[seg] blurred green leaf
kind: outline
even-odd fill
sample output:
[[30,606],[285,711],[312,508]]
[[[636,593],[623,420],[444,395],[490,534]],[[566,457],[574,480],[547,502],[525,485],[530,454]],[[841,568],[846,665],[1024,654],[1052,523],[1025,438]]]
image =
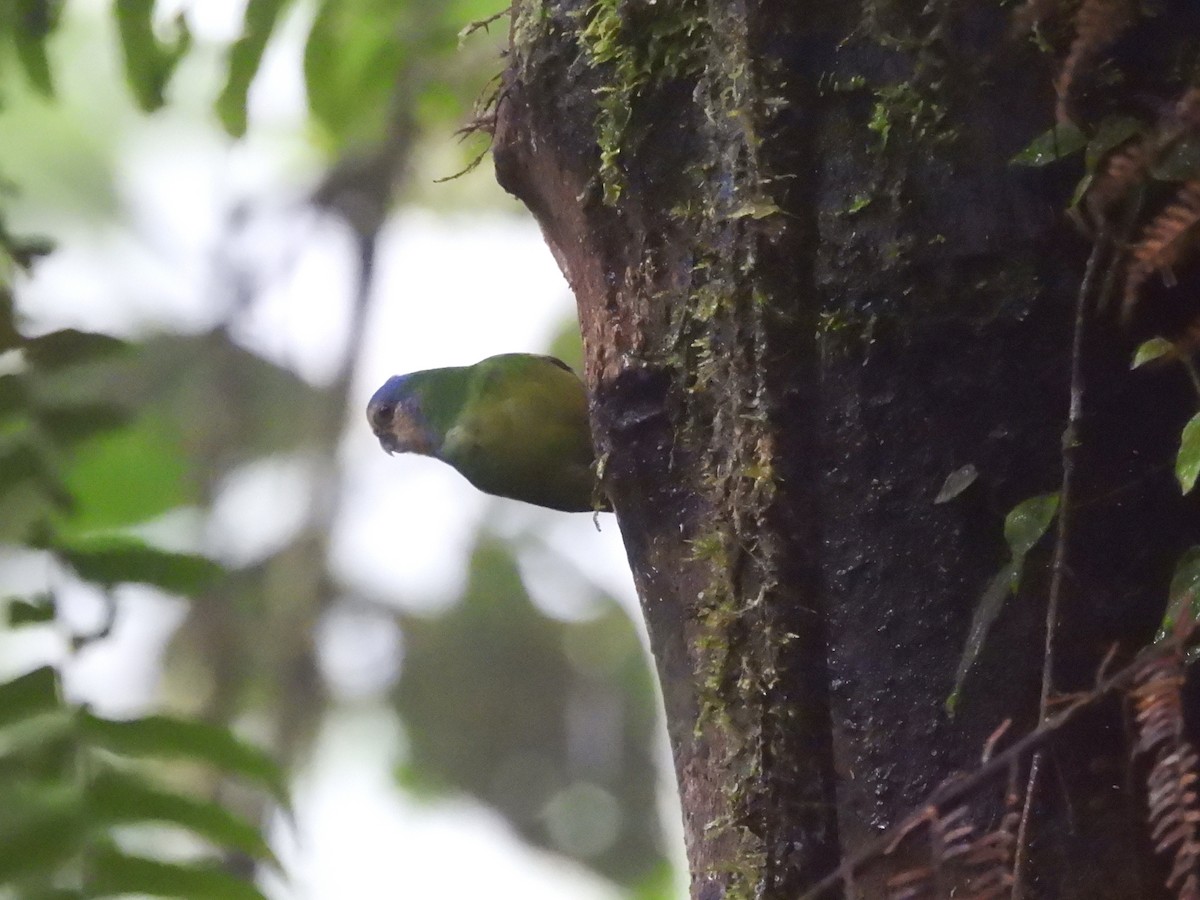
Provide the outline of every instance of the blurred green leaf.
[[953,689],[946,701],[946,709],[951,715],[955,712],[966,677],[978,656],[989,632],[1020,574],[1020,567],[1011,562],[993,576],[977,603],[962,654],[956,671]]
[[1177,563],[1169,589],[1169,599],[1175,600],[1200,587],[1200,546],[1194,545],[1186,550]]
[[1026,556],[1046,532],[1058,511],[1059,493],[1050,493],[1029,498],[1018,504],[1007,514],[1004,525],[1005,538],[1010,550],[1010,559],[991,579],[977,603],[964,647],[956,672],[953,688],[945,703],[946,711],[953,716],[961,696],[961,690],[967,675],[982,649],[988,633],[1009,595],[1015,595],[1019,589]]
[[30,408],[31,402],[25,379],[16,374],[0,375],[0,420],[16,413],[26,412]]
[[165,789],[151,783],[141,773],[128,773],[109,768],[98,773],[88,786],[87,799],[89,818],[93,824],[108,825],[147,822],[167,822],[184,827],[223,849],[236,849],[257,860],[267,861],[278,866],[273,853],[257,828],[214,801],[206,801]]
[[18,896],[23,900],[88,900],[88,896],[80,890],[53,887],[42,884],[36,885],[25,883],[18,886]]
[[68,406],[42,407],[38,412],[38,422],[54,443],[60,447],[68,447],[103,433],[110,432],[129,422],[132,413],[127,409],[115,403],[93,403]]
[[1037,167],[1044,166],[1084,149],[1088,143],[1086,135],[1073,123],[1068,122],[1059,124],[1036,138],[1026,147],[1009,160],[1011,165]]
[[90,888],[94,896],[137,894],[186,900],[265,900],[262,894],[252,885],[219,868],[166,862],[123,854],[111,848],[103,848],[89,860]]
[[281,15],[292,0],[248,0],[243,21],[243,33],[231,48],[228,59],[226,83],[216,103],[217,114],[226,131],[236,138],[244,135],[247,125],[247,104],[249,89],[261,62],[265,49]]
[[468,22],[484,19],[504,8],[503,0],[459,0],[433,4],[388,2],[384,0],[322,0],[305,45],[304,72],[312,115],[340,153],[374,147],[383,142],[413,139],[403,133],[416,122],[418,131],[462,124],[483,85],[496,73],[507,27],[497,24],[492,35],[479,30],[460,52],[459,33]]
[[32,437],[25,428],[24,433],[6,436],[7,440],[0,440],[0,497],[21,481],[32,480],[56,498],[69,503],[69,499],[62,494],[61,481],[43,454],[35,446]]
[[56,246],[55,242],[45,236],[36,236],[9,237],[2,245],[3,249],[19,267],[28,271],[37,260],[51,253]]
[[390,8],[368,0],[322,0],[312,26],[304,52],[304,72],[311,113],[344,146],[375,141],[383,137],[398,74],[406,56],[404,42],[398,39],[401,34],[410,39],[412,35],[399,30],[402,18],[408,18],[405,4],[392,4]]
[[11,598],[7,601],[8,611],[8,623],[10,627],[19,627],[32,624],[41,624],[53,621],[56,615],[56,604],[52,594],[42,594],[30,600],[19,598]]
[[[138,348],[138,365],[131,367],[116,380],[112,389],[153,409],[163,425],[162,440],[172,440],[182,448],[202,447],[212,455],[209,463],[218,471],[229,471],[240,464],[271,453],[303,447],[313,437],[313,422],[327,406],[328,396],[294,372],[251,353],[218,331],[196,336],[161,336],[147,341]],[[237,434],[237,441],[215,440],[220,435]]]
[[24,481],[0,491],[0,543],[14,543],[37,547],[43,544],[50,524],[58,508],[54,500],[33,481]]
[[166,87],[176,67],[191,46],[191,35],[185,17],[180,13],[173,24],[177,35],[172,43],[160,42],[154,33],[153,24],[154,0],[117,0],[114,8],[125,65],[126,80],[140,108],[149,113],[163,106]]
[[52,667],[44,666],[0,685],[0,729],[29,718],[59,709],[61,705],[57,672]]
[[53,548],[82,578],[107,586],[130,582],[150,584],[168,591],[184,594],[196,593],[213,582],[223,571],[219,564],[203,556],[170,552],[152,546],[134,537],[113,535],[91,538],[76,538],[67,543],[57,542]]
[[1057,492],[1029,498],[1015,506],[1006,516],[1004,527],[1005,539],[1009,546],[1014,562],[1020,565],[1029,551],[1047,531],[1058,509],[1059,496]]
[[163,716],[155,716],[126,720],[112,720],[85,713],[82,719],[82,732],[89,741],[113,752],[127,756],[191,760],[210,764],[224,773],[238,776],[265,789],[285,808],[289,807],[287,787],[282,769],[267,753],[240,739],[227,728],[202,722]]
[[24,342],[26,359],[36,368],[49,371],[90,361],[117,353],[128,348],[128,343],[108,335],[71,329],[61,329]]
[[1179,450],[1176,458],[1175,473],[1184,494],[1190,493],[1200,472],[1200,413],[1196,413],[1188,422],[1182,431]]
[[17,57],[31,86],[44,97],[50,98],[54,95],[53,83],[46,48],[47,41],[58,23],[61,3],[54,0],[13,0],[12,36]]
[[4,803],[4,812],[0,821],[0,886],[22,876],[52,873],[76,854],[85,839],[86,827],[77,797],[50,803],[53,798],[45,793],[40,796],[44,802],[38,807],[15,810],[10,797],[0,796],[0,803]]
[[1151,169],[1151,174],[1157,181],[1176,182],[1194,179],[1200,171],[1200,141],[1190,135],[1184,137],[1174,144],[1160,159],[1156,160]]
[[61,520],[62,533],[78,535],[90,531],[116,528],[144,522],[167,511],[199,501],[197,485],[188,476],[188,458],[184,451],[181,438],[164,415],[153,409],[123,428],[98,434],[75,447],[63,472],[64,484],[76,501],[70,516]]
[[1135,352],[1134,358],[1130,368],[1135,369],[1160,358],[1175,355],[1175,348],[1173,343],[1161,337],[1156,337],[1146,341],[1139,345]]
[[1167,609],[1155,640],[1161,640],[1173,633],[1176,624],[1183,612],[1188,609],[1193,619],[1200,615],[1200,546],[1194,545],[1186,550],[1177,562],[1169,589]]
[[15,312],[11,290],[2,283],[2,276],[0,276],[0,353],[22,345],[23,339],[17,329]]
[[[74,791],[78,751],[77,730],[73,709],[65,705],[53,711],[36,715],[4,728],[0,738],[0,785],[5,785],[9,791],[23,782],[50,785],[67,785]],[[14,805],[8,801],[0,814],[0,820],[13,811]]]
[[53,98],[54,90],[47,56],[45,40],[18,29],[14,34],[14,41],[16,52],[30,84],[37,92],[48,98]]
[[1124,116],[1110,116],[1101,121],[1094,136],[1088,141],[1085,157],[1085,164],[1088,172],[1094,172],[1097,166],[1109,153],[1135,136],[1145,133],[1146,125],[1139,120]]

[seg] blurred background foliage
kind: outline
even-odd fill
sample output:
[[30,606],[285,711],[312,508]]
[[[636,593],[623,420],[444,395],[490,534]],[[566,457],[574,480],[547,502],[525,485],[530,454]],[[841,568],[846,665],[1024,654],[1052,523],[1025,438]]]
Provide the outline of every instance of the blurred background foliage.
[[[191,897],[290,896],[287,886],[259,887],[262,867],[278,865],[266,837],[337,706],[375,703],[399,721],[405,750],[394,762],[395,783],[424,800],[469,796],[495,810],[529,843],[587,866],[631,897],[674,896],[662,831],[659,713],[643,645],[628,611],[548,537],[559,514],[534,515],[506,533],[481,518],[460,597],[419,612],[404,601],[405,585],[368,589],[336,562],[330,538],[346,509],[348,444],[364,429],[356,368],[373,303],[380,229],[403,210],[489,208],[516,215],[483,171],[437,186],[487,149],[485,135],[457,143],[453,133],[480,115],[502,66],[507,20],[470,28],[500,12],[496,0],[249,0],[245,3],[55,0],[11,0],[0,5],[0,593],[8,630],[0,639],[0,895],[24,898],[135,893]],[[229,153],[215,131],[258,139],[284,177],[272,192],[229,190],[224,224],[201,269],[157,271],[129,246],[170,244],[160,219],[131,199],[130,179],[153,177],[162,142],[127,143],[146,116],[174,123],[176,156],[194,147]],[[245,339],[257,305],[309,235],[339,221],[350,300],[343,334],[330,330],[329,366],[314,375]],[[119,698],[107,716],[71,674],[138,610],[146,593],[176,611],[161,659],[148,647],[144,696]],[[341,696],[322,660],[323,641],[341,620],[396,638],[371,657],[370,696]],[[307,139],[298,146],[255,93],[271,54],[282,52],[301,47]],[[138,311],[133,317],[90,306],[96,286],[76,277],[71,296],[47,298],[36,277],[75,245],[94,247],[94,265]],[[240,545],[226,531],[230,493],[264,473],[286,473],[287,503],[256,510],[268,536]],[[189,280],[202,282],[200,307],[185,321],[159,310],[158,287]],[[548,590],[573,597],[553,614],[532,599],[528,579],[549,570]],[[197,19],[216,6],[231,7],[227,40]],[[565,321],[553,349],[578,362],[575,323]],[[180,182],[175,168],[167,192],[204,189]]]

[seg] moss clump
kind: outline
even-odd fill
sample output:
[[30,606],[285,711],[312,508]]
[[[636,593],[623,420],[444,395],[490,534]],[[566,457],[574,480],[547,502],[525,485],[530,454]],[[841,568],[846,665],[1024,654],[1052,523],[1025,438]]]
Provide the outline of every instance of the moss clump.
[[875,101],[867,128],[879,136],[879,150],[886,150],[893,131],[903,130],[908,138],[918,141],[931,139],[936,142],[952,140],[956,133],[946,126],[947,111],[944,105],[913,82],[904,82],[879,88],[875,92]]
[[512,8],[512,20],[510,46],[517,69],[523,69],[526,61],[528,49],[549,27],[552,20],[547,4],[547,0],[516,0]]
[[[579,18],[578,40],[583,61],[598,72],[596,137],[600,153],[599,181],[606,204],[619,204],[626,182],[626,162],[642,149],[638,108],[684,92],[662,90],[685,84],[695,109],[683,110],[690,151],[700,154],[681,169],[669,192],[674,227],[687,241],[685,268],[672,278],[661,301],[671,316],[657,349],[658,362],[687,375],[673,413],[678,431],[701,453],[694,487],[714,512],[713,524],[692,540],[692,560],[704,573],[704,586],[688,613],[695,628],[688,637],[700,694],[696,732],[719,756],[710,760],[719,779],[721,815],[707,826],[705,840],[718,850],[709,875],[720,877],[728,899],[755,897],[768,852],[755,832],[752,796],[761,788],[764,702],[775,679],[776,630],[769,620],[769,596],[777,587],[779,563],[765,523],[778,487],[767,375],[766,321],[776,312],[772,287],[759,277],[758,255],[771,218],[781,214],[772,180],[760,171],[761,126],[774,102],[765,98],[744,15],[696,0],[595,0]],[[636,276],[653,284],[653,247]]]
[[605,202],[612,204],[619,200],[625,182],[619,158],[626,142],[634,103],[653,85],[671,80],[695,77],[702,71],[711,29],[705,14],[705,5],[697,0],[682,0],[669,4],[643,5],[637,9],[621,0],[597,0],[583,15],[584,23],[579,35],[580,44],[590,65],[612,68],[598,92],[597,139],[601,157],[599,171]]

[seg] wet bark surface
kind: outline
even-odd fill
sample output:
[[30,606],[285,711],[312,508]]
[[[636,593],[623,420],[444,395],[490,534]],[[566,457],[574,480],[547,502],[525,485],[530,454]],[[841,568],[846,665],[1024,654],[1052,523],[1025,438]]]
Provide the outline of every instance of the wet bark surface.
[[[1008,717],[1019,734],[1037,723],[1049,541],[1031,556],[1019,596],[1008,601],[966,682],[955,717],[945,709],[977,599],[1006,559],[1002,517],[1021,499],[1060,488],[1074,304],[1089,246],[1060,215],[1069,186],[1060,172],[1014,168],[1008,159],[1049,124],[1051,68],[1027,45],[1012,43],[1002,11],[946,17],[934,43],[906,53],[861,40],[859,13],[840,4],[718,3],[743,22],[756,88],[760,158],[777,212],[747,217],[737,233],[752,249],[744,271],[767,305],[753,329],[730,326],[719,352],[754,357],[776,488],[757,521],[754,545],[729,562],[729,581],[750,603],[716,635],[705,605],[714,572],[695,547],[712,526],[742,514],[729,493],[710,489],[713,429],[695,431],[696,408],[719,420],[732,392],[717,385],[705,399],[672,345],[675,312],[695,294],[695,224],[677,213],[688,171],[723,153],[699,100],[711,75],[663,79],[640,89],[619,158],[627,180],[615,204],[599,195],[596,92],[613,73],[587,57],[578,37],[590,3],[540,3],[536,22],[516,11],[513,56],[499,108],[494,153],[498,179],[532,210],[579,301],[596,438],[656,654],[684,810],[694,897],[793,897],[908,812],[945,779],[976,766],[988,735]],[[1114,640],[1125,659],[1154,633],[1173,562],[1198,532],[1195,505],[1178,497],[1170,462],[1193,401],[1182,374],[1127,372],[1132,337],[1098,315],[1087,333],[1077,516],[1070,538],[1055,684],[1060,691],[1087,689]],[[1115,703],[1090,715],[1055,742],[1034,810],[1032,897],[1158,897],[1163,873],[1142,839],[1144,811],[1128,767],[1124,725]],[[953,133],[870,129],[879,95],[847,86],[865,75],[872,84],[907,80],[945,102]],[[868,898],[921,855],[904,848],[865,867],[857,889]],[[976,482],[949,503],[933,504],[945,477],[968,463],[980,472]],[[716,640],[725,640],[745,672],[705,672]],[[1003,784],[973,801],[977,825],[987,829],[1003,795]]]

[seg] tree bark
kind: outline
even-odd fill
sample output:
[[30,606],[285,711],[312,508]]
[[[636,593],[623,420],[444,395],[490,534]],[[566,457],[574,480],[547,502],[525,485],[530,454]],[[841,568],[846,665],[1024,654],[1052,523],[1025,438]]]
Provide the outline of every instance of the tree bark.
[[[494,153],[498,180],[531,209],[578,300],[604,485],[616,509],[656,655],[682,801],[694,898],[793,898],[914,808],[947,777],[976,767],[989,735],[1008,718],[1016,735],[1038,722],[1049,551],[1033,553],[1019,595],[1006,603],[950,716],[946,707],[978,597],[1006,560],[1002,515],[1027,496],[1059,490],[1071,373],[1072,317],[1089,247],[1061,216],[1076,173],[1013,168],[1010,157],[1052,124],[1055,62],[1014,34],[1000,4],[739,0],[523,0],[513,7],[512,53],[497,111]],[[1171,455],[1193,402],[1183,375],[1127,373],[1131,338],[1090,315],[1080,368],[1086,389],[1053,680],[1057,692],[1089,687],[1112,641],[1125,659],[1154,634],[1172,565],[1198,524],[1170,478]],[[1115,898],[1159,897],[1164,873],[1151,851],[1117,705],[1091,713],[1053,744],[1033,800],[1025,896]],[[883,898],[886,880],[920,865],[927,851],[906,842],[857,871],[856,895]],[[951,502],[933,504],[946,476],[971,463],[979,479]],[[976,827],[993,827],[1006,784],[971,800]]]

